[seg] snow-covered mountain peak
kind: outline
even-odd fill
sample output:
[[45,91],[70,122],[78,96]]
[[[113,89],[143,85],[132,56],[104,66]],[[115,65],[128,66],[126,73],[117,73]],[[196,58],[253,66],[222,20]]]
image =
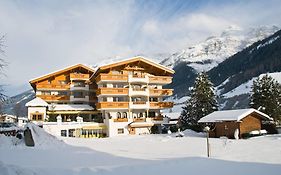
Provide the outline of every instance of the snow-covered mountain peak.
[[173,67],[180,62],[185,62],[199,72],[203,71],[207,71],[216,66],[227,58],[242,50],[256,41],[261,40],[269,36],[278,30],[279,28],[275,26],[267,27],[269,26],[264,26],[257,28],[252,28],[247,30],[243,30],[243,29],[237,26],[231,26],[226,29],[218,36],[213,36],[209,37],[204,41],[194,45],[189,46],[185,49],[179,52],[173,54],[169,57],[160,62],[166,66]]

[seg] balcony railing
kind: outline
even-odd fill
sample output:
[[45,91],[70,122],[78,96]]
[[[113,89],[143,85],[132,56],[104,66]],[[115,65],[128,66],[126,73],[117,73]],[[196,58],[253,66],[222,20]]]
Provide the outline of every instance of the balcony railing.
[[173,93],[173,89],[152,89],[148,90],[150,91],[150,96],[171,96]]
[[36,87],[38,89],[70,89],[70,85],[68,84],[64,85],[56,84],[37,84]]
[[133,104],[146,104],[146,101],[134,101]]
[[172,83],[172,77],[164,76],[150,76],[149,79],[149,83],[164,84],[168,84]]
[[136,122],[145,122],[145,118],[134,118],[133,121]]
[[66,101],[70,100],[70,97],[66,95],[37,95],[37,97],[39,97],[46,101],[59,101],[66,100]]
[[128,88],[99,88],[96,93],[98,95],[128,95]]
[[118,119],[114,119],[114,122],[128,122],[128,118],[116,118]]
[[99,74],[101,75],[97,76],[96,81],[97,83],[101,81],[112,81],[127,82],[128,80],[128,75],[116,74]]
[[83,80],[88,80],[89,78],[89,74],[85,74],[75,73],[71,73],[70,75],[70,79]]
[[122,108],[128,108],[129,106],[129,102],[101,102],[97,103],[97,109],[109,109],[107,108],[111,109],[111,108],[115,109]]
[[153,108],[172,108],[173,106],[173,102],[150,102],[150,107]]

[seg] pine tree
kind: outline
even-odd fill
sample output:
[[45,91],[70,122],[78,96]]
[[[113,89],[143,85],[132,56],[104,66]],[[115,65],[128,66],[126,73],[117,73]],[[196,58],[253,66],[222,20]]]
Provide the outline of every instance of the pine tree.
[[280,117],[281,115],[281,85],[275,80],[270,76],[266,74],[266,75],[261,78],[257,78],[253,83],[252,89],[252,93],[250,99],[250,107],[254,108],[258,110],[267,114],[275,120],[277,121],[281,119]]
[[191,96],[189,100],[187,100],[180,117],[180,122],[183,128],[188,128],[199,131],[202,129],[198,122],[201,118],[209,114],[218,109],[218,104],[216,98],[216,96],[214,90],[213,85],[208,78],[208,76],[204,71],[203,73],[199,73],[195,81],[194,86],[191,91]]

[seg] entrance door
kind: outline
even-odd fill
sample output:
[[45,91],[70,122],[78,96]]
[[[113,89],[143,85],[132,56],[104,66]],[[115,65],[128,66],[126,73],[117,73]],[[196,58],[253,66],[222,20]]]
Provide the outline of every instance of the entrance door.
[[133,135],[135,134],[135,128],[130,128],[130,134]]

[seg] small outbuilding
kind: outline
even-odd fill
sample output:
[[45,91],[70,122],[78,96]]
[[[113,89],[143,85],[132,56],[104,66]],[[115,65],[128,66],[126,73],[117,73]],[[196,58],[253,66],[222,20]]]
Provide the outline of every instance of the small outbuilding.
[[205,123],[206,125],[210,125],[212,126],[210,134],[210,137],[218,137],[225,136],[229,138],[234,138],[235,133],[240,139],[245,134],[249,133],[252,131],[260,131],[262,128],[262,121],[269,121],[273,119],[268,116],[268,115],[261,112],[257,110],[251,108],[249,109],[228,110],[222,111],[216,111],[204,117],[199,120],[199,123]]

